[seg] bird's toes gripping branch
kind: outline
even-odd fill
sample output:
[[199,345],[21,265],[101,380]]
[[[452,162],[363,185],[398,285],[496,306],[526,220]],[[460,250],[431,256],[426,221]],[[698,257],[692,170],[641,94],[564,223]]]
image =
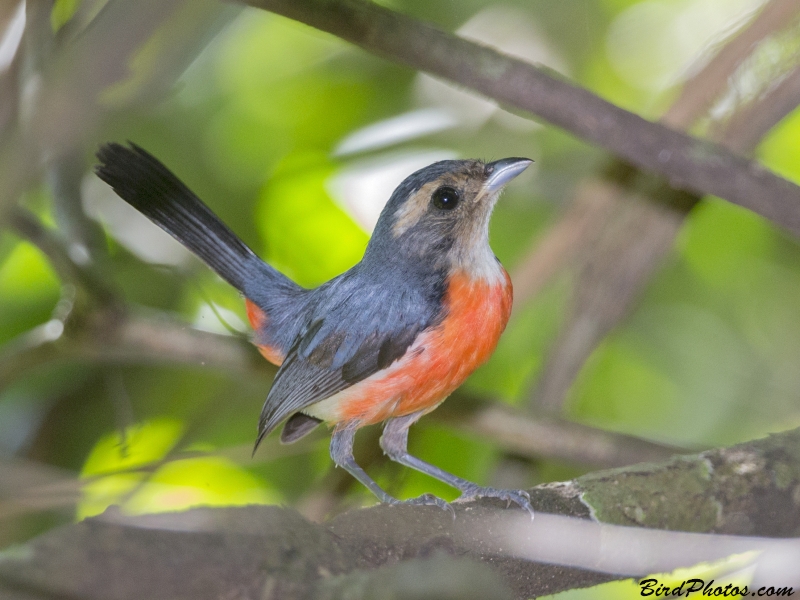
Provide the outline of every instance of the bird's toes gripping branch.
[[416,498],[405,500],[401,500],[393,499],[389,504],[396,505],[434,506],[436,506],[450,513],[455,520],[455,511],[449,503],[442,499],[430,493],[426,493]]
[[496,498],[506,501],[508,506],[512,502],[528,512],[533,520],[534,517],[534,511],[530,502],[530,497],[529,493],[523,490],[516,490],[500,489],[489,487],[483,487],[473,484],[461,489],[462,495],[454,502],[462,502],[479,498]]

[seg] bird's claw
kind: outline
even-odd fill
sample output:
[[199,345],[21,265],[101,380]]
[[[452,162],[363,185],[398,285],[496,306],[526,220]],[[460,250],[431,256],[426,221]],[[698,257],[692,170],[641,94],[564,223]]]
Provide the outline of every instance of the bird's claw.
[[462,494],[456,501],[457,502],[486,497],[491,498],[496,498],[507,501],[507,508],[512,502],[528,512],[533,520],[534,516],[534,511],[530,502],[530,494],[524,490],[518,490],[500,489],[488,487],[474,486],[463,489]]
[[452,506],[447,502],[430,493],[426,493],[418,497],[406,500],[395,500],[390,503],[394,505],[437,506],[443,510],[449,511],[455,519],[455,512]]

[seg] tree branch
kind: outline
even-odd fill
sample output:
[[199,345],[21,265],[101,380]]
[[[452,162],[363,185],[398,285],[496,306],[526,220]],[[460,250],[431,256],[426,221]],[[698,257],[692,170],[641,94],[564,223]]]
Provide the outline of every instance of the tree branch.
[[[485,499],[454,504],[456,519],[436,507],[380,506],[350,511],[325,524],[313,525],[292,510],[271,506],[190,510],[186,512],[127,517],[112,508],[99,517],[56,529],[4,556],[0,564],[0,593],[9,597],[113,599],[198,600],[237,597],[272,598],[289,600],[349,598],[363,600],[389,597],[526,598],[592,585],[621,577],[640,577],[752,550],[756,566],[773,568],[766,582],[758,568],[752,585],[798,585],[796,566],[800,552],[798,539],[775,539],[800,532],[797,492],[800,487],[800,429],[741,445],[674,459],[659,465],[642,465],[587,475],[569,482],[539,486],[531,490],[536,520],[500,501]],[[781,559],[788,568],[775,570]]]
[[639,168],[665,176],[673,187],[697,194],[714,194],[754,211],[795,234],[800,234],[800,187],[772,173],[759,164],[735,154],[724,148],[649,121],[609,103],[588,91],[572,84],[543,69],[440,30],[431,25],[364,0],[249,0],[249,4],[289,17],[340,37],[374,53],[465,86],[505,104],[534,114],[586,141],[602,147]]

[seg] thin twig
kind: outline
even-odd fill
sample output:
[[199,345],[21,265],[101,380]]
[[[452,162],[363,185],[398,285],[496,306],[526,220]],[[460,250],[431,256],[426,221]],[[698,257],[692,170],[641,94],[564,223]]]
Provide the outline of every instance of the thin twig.
[[689,453],[691,450],[656,443],[630,436],[558,419],[535,418],[511,407],[498,403],[484,402],[473,410],[455,412],[441,409],[432,415],[466,433],[489,439],[506,451],[532,459],[553,459],[575,464],[606,468],[619,467],[644,462],[653,462],[666,460],[675,455]]
[[81,183],[87,167],[82,152],[73,151],[62,156],[52,165],[47,178],[52,190],[54,213],[58,227],[69,249],[70,254],[79,256],[85,261],[97,261],[106,256],[106,244],[102,229],[98,224],[88,218],[82,206]]
[[198,330],[163,313],[153,312],[149,315],[130,310],[122,312],[116,309],[99,309],[86,314],[71,315],[69,324],[52,321],[20,336],[0,348],[0,389],[33,370],[48,363],[63,361],[89,361],[100,364],[147,364],[200,365],[236,373],[270,373],[272,367],[262,360],[249,344],[237,338]]
[[790,73],[776,86],[761,98],[739,109],[725,125],[718,137],[720,143],[736,151],[743,153],[752,152],[761,140],[763,136],[795,109],[800,101],[800,65]]
[[781,29],[800,12],[800,4],[795,0],[772,0],[764,6],[755,19],[720,50],[706,65],[684,84],[680,95],[661,119],[664,124],[680,129],[687,129],[704,115],[728,85],[730,77],[746,57],[750,55],[756,45],[775,31]]
[[72,509],[80,499],[80,484],[76,474],[32,461],[0,459],[0,521],[42,510]]
[[48,258],[53,267],[59,275],[62,281],[74,283],[82,287],[96,300],[101,304],[115,304],[118,300],[118,296],[105,279],[90,263],[88,254],[77,256],[61,237],[60,233],[42,224],[40,220],[29,211],[20,207],[14,207],[8,214],[8,221],[12,228],[40,249]]

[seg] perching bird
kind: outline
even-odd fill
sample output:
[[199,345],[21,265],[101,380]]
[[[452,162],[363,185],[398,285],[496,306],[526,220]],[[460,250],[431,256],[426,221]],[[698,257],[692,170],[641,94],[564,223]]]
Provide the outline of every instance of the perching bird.
[[[509,318],[512,304],[512,282],[488,244],[488,223],[501,189],[532,162],[526,158],[509,158],[488,163],[477,160],[450,160],[437,162],[410,175],[396,188],[382,212],[360,263],[314,290],[302,288],[255,255],[218,217],[157,159],[132,143],[130,148],[114,143],[100,147],[96,172],[122,198],[191,250],[244,296],[257,347],[266,359],[280,367],[261,413],[256,444],[285,420],[280,441],[292,443],[323,422],[334,426],[330,449],[331,459],[372,491],[383,503],[401,503],[378,486],[355,461],[352,452],[355,431],[362,426],[387,421],[379,444],[390,459],[439,479],[462,492],[462,497],[488,496],[512,501],[533,513],[525,491],[481,487],[410,455],[407,451],[408,428],[421,417],[434,409],[492,354]],[[428,494],[405,502],[450,507],[442,500]]]

